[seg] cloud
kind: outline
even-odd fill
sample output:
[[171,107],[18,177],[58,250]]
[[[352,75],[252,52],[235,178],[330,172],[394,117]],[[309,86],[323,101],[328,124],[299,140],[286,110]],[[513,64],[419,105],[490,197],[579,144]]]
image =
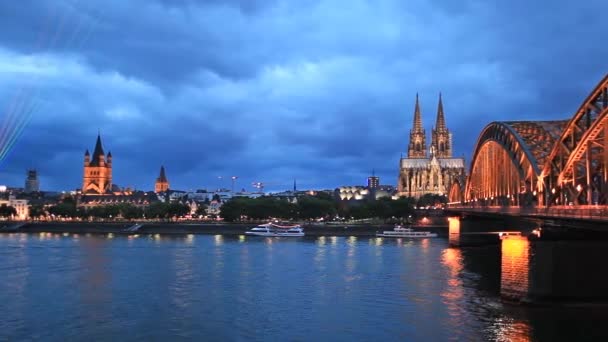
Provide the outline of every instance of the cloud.
[[598,34],[607,28],[600,16],[589,15],[602,3],[598,0],[581,3],[558,1],[547,4],[524,1],[402,1],[394,0],[341,2],[328,0],[276,1],[229,0],[225,1],[151,0],[115,1],[29,0],[0,2],[0,109],[7,119],[9,105],[22,93],[28,102],[40,104],[20,138],[0,167],[0,176],[11,185],[22,185],[26,167],[39,168],[44,188],[61,190],[80,187],[83,150],[92,148],[99,129],[106,148],[114,153],[114,183],[151,190],[161,164],[165,165],[173,188],[228,187],[227,176],[238,175],[240,187],[249,187],[254,180],[289,188],[295,177],[301,186],[320,188],[362,183],[373,168],[388,185],[395,182],[399,155],[406,152],[416,92],[420,94],[424,121],[429,141],[439,92],[443,92],[447,124],[454,134],[456,155],[470,155],[480,130],[492,120],[559,119],[569,117],[604,73],[608,50],[598,43]]

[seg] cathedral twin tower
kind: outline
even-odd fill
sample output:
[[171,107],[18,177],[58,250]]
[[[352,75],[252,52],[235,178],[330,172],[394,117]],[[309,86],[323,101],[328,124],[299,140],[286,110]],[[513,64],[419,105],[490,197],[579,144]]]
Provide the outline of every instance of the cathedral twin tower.
[[452,136],[446,125],[442,98],[440,93],[435,127],[432,129],[431,144],[427,151],[426,132],[423,128],[419,100],[417,94],[415,104],[413,126],[410,133],[407,158],[401,158],[400,162],[398,182],[398,195],[418,198],[426,194],[446,195],[451,184],[459,177],[464,177],[464,158],[452,158],[453,151]]
[[[432,136],[430,153],[438,158],[452,158],[452,136],[446,125],[441,94],[440,94],[435,128],[432,131]],[[413,127],[410,131],[410,140],[408,148],[408,158],[427,158],[426,137],[426,131],[423,129],[418,95],[416,95],[416,102],[415,106]]]

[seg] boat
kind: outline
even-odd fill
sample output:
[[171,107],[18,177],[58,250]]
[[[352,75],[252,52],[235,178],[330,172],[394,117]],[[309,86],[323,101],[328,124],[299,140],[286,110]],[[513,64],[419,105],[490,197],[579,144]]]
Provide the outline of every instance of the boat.
[[270,237],[301,237],[305,235],[303,230],[300,225],[280,225],[271,223],[259,225],[244,233],[247,235],[259,236]]
[[404,227],[400,225],[396,225],[393,230],[389,231],[385,231],[376,234],[377,237],[396,238],[426,238],[437,237],[437,233],[432,233],[428,231],[416,231],[408,227]]

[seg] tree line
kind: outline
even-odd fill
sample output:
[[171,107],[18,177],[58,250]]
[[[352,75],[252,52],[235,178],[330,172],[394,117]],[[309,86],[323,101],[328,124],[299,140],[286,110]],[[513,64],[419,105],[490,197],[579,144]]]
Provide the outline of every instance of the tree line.
[[404,197],[394,200],[387,198],[383,198],[376,200],[350,202],[346,201],[338,201],[326,194],[320,193],[314,196],[305,196],[297,198],[297,203],[293,203],[277,198],[264,196],[257,198],[235,198],[223,204],[220,210],[220,216],[226,221],[230,222],[252,220],[264,220],[273,218],[289,220],[306,220],[317,219],[332,220],[339,218],[343,220],[376,218],[383,219],[392,219],[403,220],[414,213],[414,206],[422,207],[445,204],[445,196],[433,195],[424,196],[417,200],[413,198]]
[[[107,219],[121,218],[126,220],[141,219],[168,219],[185,216],[191,212],[189,205],[179,202],[171,202],[167,203],[161,202],[155,202],[144,208],[128,203],[115,204],[91,207],[87,209],[83,207],[78,207],[74,201],[70,200],[64,200],[64,201],[46,209],[40,205],[33,205],[30,209],[30,217],[35,218],[39,218],[45,216],[88,219],[88,218]],[[206,207],[200,204],[197,208],[196,215],[204,215]]]

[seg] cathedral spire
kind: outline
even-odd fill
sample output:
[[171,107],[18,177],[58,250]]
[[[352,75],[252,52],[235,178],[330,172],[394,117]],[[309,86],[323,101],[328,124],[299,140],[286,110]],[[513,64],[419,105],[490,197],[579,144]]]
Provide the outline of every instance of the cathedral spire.
[[415,111],[414,116],[413,132],[422,132],[423,129],[422,126],[421,112],[420,110],[418,92],[416,95]]
[[444,113],[442,101],[442,95],[443,94],[439,93],[439,100],[437,112],[436,125],[435,129],[439,132],[442,132],[446,130],[445,118]]
[[408,149],[408,158],[426,158],[426,134],[423,128],[422,124],[421,113],[418,94],[416,94],[416,99],[414,117],[413,126],[410,132],[410,139]]
[[436,123],[436,127],[432,131],[432,140],[431,144],[433,148],[436,158],[452,158],[452,141],[451,134],[448,129],[445,122],[445,117],[441,93],[440,92],[437,113]]

